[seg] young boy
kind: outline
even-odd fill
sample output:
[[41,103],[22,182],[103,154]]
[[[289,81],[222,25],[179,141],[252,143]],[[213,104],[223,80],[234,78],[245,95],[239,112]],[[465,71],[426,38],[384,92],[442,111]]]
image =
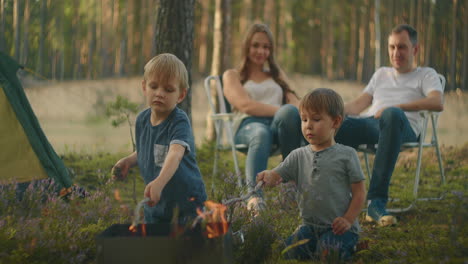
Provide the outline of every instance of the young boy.
[[292,151],[282,163],[273,170],[260,172],[257,176],[257,181],[263,181],[265,186],[275,186],[282,182],[293,181],[297,184],[298,192],[298,203],[303,224],[286,241],[286,246],[293,245],[301,240],[309,239],[307,243],[294,246],[287,251],[286,258],[305,259],[321,256],[338,256],[342,259],[348,259],[352,253],[354,247],[358,241],[360,228],[357,218],[361,211],[365,198],[364,176],[362,172],[356,151],[350,147],[335,143],[334,136],[343,119],[344,108],[342,99],[337,93],[330,89],[320,88],[308,93],[300,102],[301,127],[303,135],[310,145]]
[[194,140],[190,124],[187,115],[180,109],[175,106],[186,97],[188,87],[188,75],[184,64],[175,56],[171,54],[160,54],[151,59],[144,67],[144,78],[142,82],[142,89],[149,108],[138,114],[136,121],[136,151],[130,155],[119,160],[114,167],[121,169],[121,177],[125,177],[131,167],[138,165],[146,185],[144,196],[151,199],[144,209],[146,223],[165,222],[170,222],[175,208],[179,209],[179,220],[182,224],[196,215],[196,207],[202,207],[206,197],[205,188],[196,162]]

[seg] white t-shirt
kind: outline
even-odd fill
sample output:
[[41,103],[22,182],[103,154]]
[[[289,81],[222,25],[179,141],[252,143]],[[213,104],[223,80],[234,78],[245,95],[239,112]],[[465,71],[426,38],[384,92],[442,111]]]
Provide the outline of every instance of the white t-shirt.
[[[425,98],[432,90],[443,92],[440,79],[437,73],[434,69],[427,67],[418,67],[412,72],[402,74],[391,67],[381,67],[373,75],[369,83],[363,91],[373,97],[372,104],[368,110],[363,116],[374,116],[380,109]],[[406,115],[414,132],[418,136],[422,129],[422,118],[417,111],[413,112],[405,112]]]
[[[271,77],[259,83],[249,80],[242,85],[246,91],[251,99],[262,103],[277,106],[281,106],[283,97],[283,91],[280,85],[275,82]],[[234,109],[236,116],[234,120],[234,126],[233,124],[234,131],[237,131],[242,120],[250,116],[240,112]]]

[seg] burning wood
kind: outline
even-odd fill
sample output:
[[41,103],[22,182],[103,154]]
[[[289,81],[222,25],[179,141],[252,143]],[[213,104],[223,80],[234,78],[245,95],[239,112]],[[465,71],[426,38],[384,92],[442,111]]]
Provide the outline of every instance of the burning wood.
[[208,211],[204,212],[197,207],[197,212],[198,216],[195,220],[192,226],[193,227],[201,220],[206,223],[206,236],[209,238],[213,238],[221,236],[225,234],[229,230],[229,225],[226,219],[225,213],[227,209],[225,205],[208,200],[204,203]]
[[[133,232],[131,233],[136,233],[138,230],[138,225],[140,221],[140,211],[146,202],[150,201],[150,198],[146,197],[138,203],[135,209],[134,214],[134,219],[132,223],[129,228],[129,231]],[[142,223],[141,226],[141,232],[143,236],[146,236],[146,224]]]

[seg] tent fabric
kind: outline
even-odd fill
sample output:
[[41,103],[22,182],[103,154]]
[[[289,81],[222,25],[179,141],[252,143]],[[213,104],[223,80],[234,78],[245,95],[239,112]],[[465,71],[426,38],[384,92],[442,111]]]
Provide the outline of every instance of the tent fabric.
[[[62,188],[69,188],[72,184],[68,170],[47,139],[33,111],[25,94],[21,84],[16,75],[17,70],[21,68],[19,64],[4,53],[0,52],[0,85],[3,91],[4,97],[9,104],[1,102],[0,115],[0,123],[2,127],[0,130],[1,145],[0,166],[10,165],[8,171],[0,170],[0,181],[15,178],[14,180],[18,182],[24,182],[42,178],[46,175]],[[21,175],[20,171],[26,171],[30,176],[23,176],[19,177],[14,175]],[[21,133],[27,137],[27,141],[21,138]],[[35,160],[38,160],[40,166],[35,166]],[[10,118],[8,118],[8,112],[10,112]]]

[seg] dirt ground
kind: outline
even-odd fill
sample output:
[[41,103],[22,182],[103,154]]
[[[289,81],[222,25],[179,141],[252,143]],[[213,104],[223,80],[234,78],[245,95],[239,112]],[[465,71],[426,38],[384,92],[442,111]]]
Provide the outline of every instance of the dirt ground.
[[[31,85],[25,84],[25,90],[29,100],[49,140],[58,153],[73,151],[84,152],[109,151],[130,152],[131,148],[129,129],[127,125],[117,128],[112,127],[110,121],[104,117],[106,103],[113,100],[119,94],[134,102],[141,104],[141,109],[144,109],[144,102],[141,90],[140,78],[123,78],[91,81],[71,81]],[[458,145],[467,142],[464,133],[468,131],[467,96],[461,93],[454,92],[446,95],[445,102],[445,109],[441,116],[438,131],[441,143],[447,145]],[[344,81],[328,81],[315,76],[311,76],[295,74],[290,77],[291,85],[301,97],[309,90],[321,87],[332,88],[342,95],[345,102],[360,94],[365,85],[356,82]],[[208,105],[202,79],[196,79],[192,86],[192,115],[194,132],[196,143],[200,144],[204,140]]]

